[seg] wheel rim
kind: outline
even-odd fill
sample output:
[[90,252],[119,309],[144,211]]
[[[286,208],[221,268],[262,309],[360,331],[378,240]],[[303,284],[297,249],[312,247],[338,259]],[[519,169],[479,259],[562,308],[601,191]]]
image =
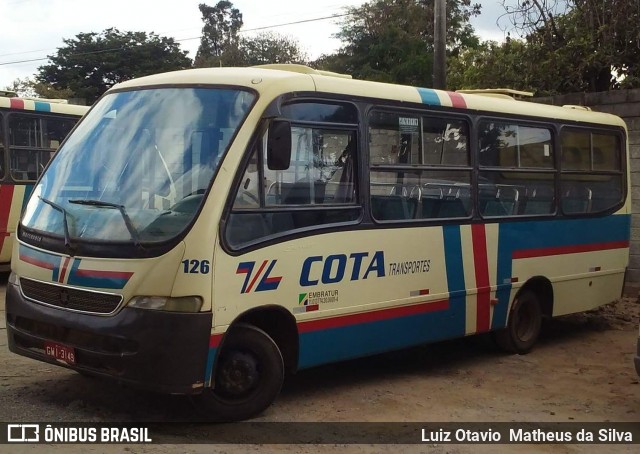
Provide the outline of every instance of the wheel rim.
[[536,325],[536,315],[532,305],[524,301],[518,311],[514,314],[515,318],[515,333],[518,339],[524,342],[528,342],[535,337],[537,328]]
[[224,397],[236,399],[244,397],[248,395],[258,387],[261,377],[259,371],[259,362],[255,356],[245,352],[234,351],[226,355],[219,369],[216,382],[216,389],[217,393]]

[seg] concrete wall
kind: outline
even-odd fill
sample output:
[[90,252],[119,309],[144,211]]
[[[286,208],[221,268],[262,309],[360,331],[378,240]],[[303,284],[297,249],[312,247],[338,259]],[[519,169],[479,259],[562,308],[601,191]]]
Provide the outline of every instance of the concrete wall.
[[631,231],[630,261],[625,292],[631,294],[637,295],[640,288],[640,89],[622,90],[593,93],[578,93],[542,98],[534,98],[533,101],[547,104],[560,105],[578,105],[587,106],[597,111],[615,114],[623,118],[627,125],[629,133],[629,144],[631,179],[632,216]]

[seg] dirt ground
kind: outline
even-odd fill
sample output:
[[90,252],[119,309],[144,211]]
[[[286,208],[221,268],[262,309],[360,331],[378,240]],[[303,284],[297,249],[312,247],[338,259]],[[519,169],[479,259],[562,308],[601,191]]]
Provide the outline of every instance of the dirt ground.
[[[550,422],[640,422],[640,384],[633,365],[640,314],[640,303],[634,298],[625,298],[592,312],[563,317],[546,322],[538,346],[528,356],[505,355],[495,348],[488,336],[477,336],[303,371],[288,379],[279,398],[257,421],[402,422],[493,421]],[[11,354],[7,347],[4,306],[4,279],[0,293],[0,421],[146,422],[177,421],[179,430],[165,424],[153,436],[164,445],[13,445],[0,448],[4,452],[131,452],[135,453],[160,452],[208,453],[217,452],[339,452],[360,453],[397,451],[410,452],[546,452],[563,453],[586,452],[638,452],[638,446],[534,445],[414,445],[394,446],[370,444],[276,445],[210,445],[220,427],[212,424],[184,424],[196,418],[189,400],[183,397],[152,394],[121,387],[106,381],[84,377],[72,371]]]

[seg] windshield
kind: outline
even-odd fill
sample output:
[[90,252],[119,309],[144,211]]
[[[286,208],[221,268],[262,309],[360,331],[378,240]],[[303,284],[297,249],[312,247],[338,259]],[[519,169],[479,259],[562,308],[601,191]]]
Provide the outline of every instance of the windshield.
[[99,240],[129,242],[137,246],[152,242],[164,242],[179,235],[194,218],[221,158],[256,97],[250,92],[233,89],[177,88],[159,88],[137,91],[116,92],[102,98],[58,152],[31,195],[22,220],[22,226],[61,236],[69,248],[81,240]]

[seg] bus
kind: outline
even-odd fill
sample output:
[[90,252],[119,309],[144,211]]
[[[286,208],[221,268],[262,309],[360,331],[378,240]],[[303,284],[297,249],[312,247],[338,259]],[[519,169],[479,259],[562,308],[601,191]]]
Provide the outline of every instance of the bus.
[[9,272],[16,227],[22,210],[24,208],[35,183],[53,154],[81,116],[87,111],[88,107],[67,104],[65,100],[19,98],[15,92],[0,91],[0,272]]
[[197,69],[160,74],[123,82],[108,90],[72,132],[36,184],[19,224],[5,302],[9,350],[24,356],[148,390],[192,396],[199,411],[216,421],[244,420],[262,413],[277,397],[286,374],[316,366],[447,339],[490,332],[505,351],[529,353],[539,336],[542,318],[589,310],[620,297],[628,260],[631,216],[626,125],[620,118],[582,108],[540,105],[495,93],[469,94],[364,81],[295,65]]

